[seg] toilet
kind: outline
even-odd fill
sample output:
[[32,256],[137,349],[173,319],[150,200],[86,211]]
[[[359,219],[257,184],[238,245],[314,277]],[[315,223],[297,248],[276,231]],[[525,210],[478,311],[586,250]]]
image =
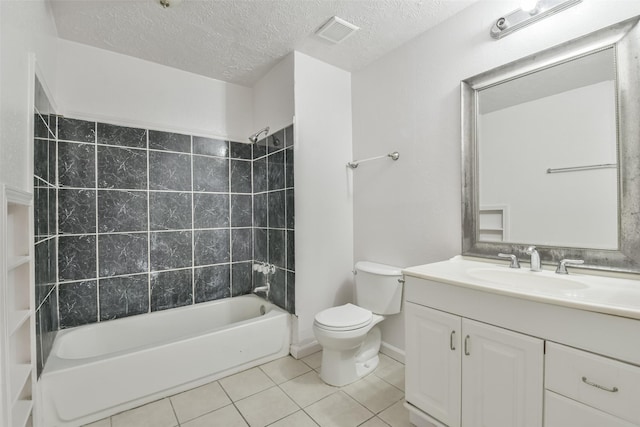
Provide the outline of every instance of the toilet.
[[373,371],[377,366],[379,361],[378,354],[381,342],[381,331],[376,325],[385,319],[385,315],[398,314],[401,309],[403,284],[401,268],[366,261],[362,261],[355,264],[355,305],[350,303],[326,309],[316,314],[313,326],[315,336],[323,350],[320,377],[325,383],[335,386],[342,386],[355,381]]

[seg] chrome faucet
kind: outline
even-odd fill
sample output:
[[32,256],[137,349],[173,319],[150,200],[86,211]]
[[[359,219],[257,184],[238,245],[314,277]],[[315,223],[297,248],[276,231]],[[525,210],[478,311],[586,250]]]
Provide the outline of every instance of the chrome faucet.
[[256,287],[253,291],[254,293],[263,292],[265,293],[265,298],[268,299],[269,297],[270,287],[270,283],[267,281],[266,281],[264,286]]
[[276,269],[275,265],[262,262],[258,262],[253,265],[253,270],[260,273],[264,276],[264,286],[255,287],[253,290],[253,293],[263,292],[265,293],[265,297],[268,301],[269,297],[270,288],[269,275],[274,274]]
[[555,273],[560,274],[568,274],[568,272],[566,268],[567,265],[579,265],[584,264],[584,260],[570,259],[562,259],[559,263]]
[[519,269],[520,265],[518,259],[516,255],[512,254],[499,253],[498,256],[502,258],[510,258],[510,263],[509,267],[511,268],[515,268]]
[[531,256],[530,265],[530,270],[536,272],[542,271],[540,257],[538,252],[535,246],[531,246],[527,248],[525,252]]

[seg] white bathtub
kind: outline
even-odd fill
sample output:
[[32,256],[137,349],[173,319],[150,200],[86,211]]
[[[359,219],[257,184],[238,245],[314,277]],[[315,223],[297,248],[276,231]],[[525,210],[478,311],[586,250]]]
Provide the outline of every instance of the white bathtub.
[[62,426],[79,426],[114,414],[206,383],[289,354],[290,339],[290,314],[254,294],[227,299],[89,325],[59,332],[38,384],[40,425],[47,427]]

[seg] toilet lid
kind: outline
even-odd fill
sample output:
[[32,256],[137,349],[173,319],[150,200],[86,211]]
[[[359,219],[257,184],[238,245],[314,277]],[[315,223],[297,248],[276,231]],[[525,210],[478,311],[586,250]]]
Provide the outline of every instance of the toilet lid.
[[315,321],[319,326],[334,329],[349,330],[364,327],[372,321],[372,313],[373,312],[349,303],[344,305],[327,309],[320,312],[315,316]]

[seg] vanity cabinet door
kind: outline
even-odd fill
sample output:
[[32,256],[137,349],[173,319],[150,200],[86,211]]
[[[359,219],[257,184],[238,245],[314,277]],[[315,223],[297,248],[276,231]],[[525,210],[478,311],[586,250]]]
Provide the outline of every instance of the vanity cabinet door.
[[406,400],[413,405],[449,427],[460,427],[461,371],[461,317],[411,303],[407,301],[405,305],[406,321]]
[[462,426],[467,427],[541,427],[543,415],[543,367],[544,345],[542,340],[467,319],[462,320],[463,335],[462,339],[463,365],[462,387],[463,391],[462,404]]

